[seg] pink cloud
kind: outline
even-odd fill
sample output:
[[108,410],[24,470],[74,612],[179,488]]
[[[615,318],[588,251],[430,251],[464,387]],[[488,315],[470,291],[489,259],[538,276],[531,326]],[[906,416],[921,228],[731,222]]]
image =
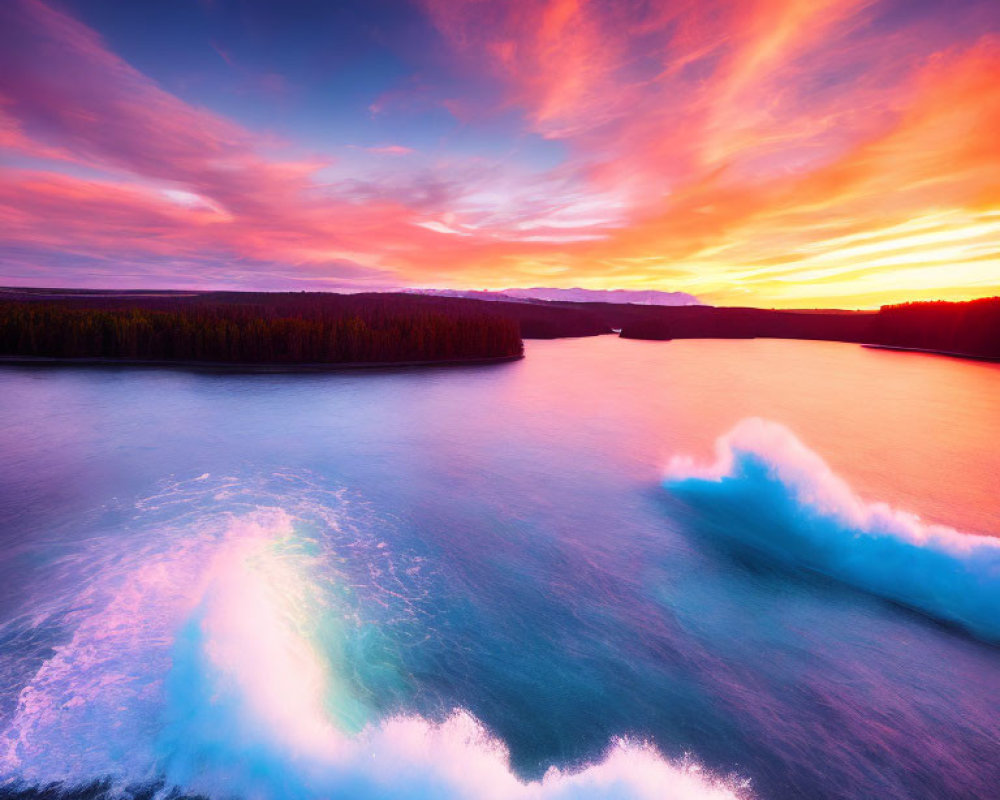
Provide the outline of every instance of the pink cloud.
[[381,155],[399,156],[408,155],[416,152],[411,148],[399,145],[386,145],[384,146],[379,146],[366,148],[368,152]]
[[[454,68],[500,83],[505,111],[521,113],[525,138],[559,140],[567,156],[561,165],[533,169],[512,159],[448,156],[391,143],[355,150],[356,169],[322,154],[287,156],[290,146],[174,96],[107,49],[94,30],[37,0],[0,3],[6,47],[0,49],[0,145],[12,163],[0,169],[1,269],[24,275],[37,255],[39,272],[55,263],[147,264],[168,285],[180,263],[214,277],[229,272],[250,285],[301,279],[426,285],[503,286],[549,282],[593,287],[650,286],[694,291],[724,302],[748,292],[797,304],[806,291],[850,298],[850,280],[835,290],[824,261],[845,236],[871,235],[945,213],[978,231],[997,209],[997,43],[989,34],[938,15],[880,28],[878,0],[679,0],[665,4],[598,3],[593,0],[427,0],[428,13],[453,47]],[[427,89],[417,79],[373,102],[374,110],[427,105]],[[999,262],[1000,254],[969,250],[954,262],[970,287]],[[494,118],[497,109],[456,97],[454,108],[466,127]],[[856,297],[876,298],[883,269],[854,280]],[[932,263],[927,273],[898,283],[936,287]],[[795,281],[795,271],[825,277]]]
[[[523,190],[511,184],[481,192],[500,172],[456,163],[435,165],[428,171],[396,173],[384,179],[320,181],[317,174],[332,163],[329,158],[278,160],[261,154],[275,149],[273,140],[172,96],[104,47],[95,33],[75,20],[35,0],[20,0],[2,7],[0,18],[15,45],[0,55],[0,93],[4,99],[0,141],[8,148],[49,161],[64,154],[89,172],[87,179],[63,171],[55,164],[29,169],[3,168],[0,192],[8,244],[45,250],[133,260],[143,254],[151,258],[224,259],[288,265],[307,271],[318,265],[359,264],[381,280],[388,270],[397,273],[400,281],[421,280],[426,270],[452,275],[482,247],[495,248],[520,217],[509,217],[505,198]],[[461,248],[444,241],[435,219],[450,213],[460,213],[470,220]],[[379,156],[412,155],[411,149],[392,144],[369,149]],[[552,213],[551,198],[544,207],[528,202],[528,213]]]

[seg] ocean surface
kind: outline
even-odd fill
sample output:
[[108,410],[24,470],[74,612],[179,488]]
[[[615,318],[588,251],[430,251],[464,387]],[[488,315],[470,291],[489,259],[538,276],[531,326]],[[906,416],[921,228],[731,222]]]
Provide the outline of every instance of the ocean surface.
[[526,359],[505,365],[301,375],[218,375],[169,370],[13,368],[0,369],[0,796],[276,798],[996,798],[1000,789],[1000,462],[1000,365],[830,343],[758,340],[646,342],[601,338],[527,343]]

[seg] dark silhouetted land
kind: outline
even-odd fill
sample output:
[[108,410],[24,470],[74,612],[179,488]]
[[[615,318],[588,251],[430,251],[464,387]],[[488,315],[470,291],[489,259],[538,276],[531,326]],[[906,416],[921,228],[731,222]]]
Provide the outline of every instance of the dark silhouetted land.
[[471,308],[409,302],[398,297],[276,294],[272,295],[88,295],[56,296],[38,293],[29,298],[0,302],[0,353],[6,356],[137,363],[164,362],[168,363],[320,366],[484,361],[519,357],[524,352],[518,324],[510,319]]
[[1000,296],[964,302],[921,302],[884,306],[878,312],[816,311],[783,311],[743,308],[692,307],[657,309],[652,313],[644,309],[632,310],[628,319],[621,320],[622,337],[643,339],[720,338],[746,338],[765,337],[843,341],[903,349],[911,349],[977,358],[1000,359]]
[[806,310],[793,311],[701,306],[666,307],[630,304],[484,300],[399,293],[332,294],[328,293],[284,293],[32,290],[8,289],[0,293],[0,356],[11,357],[226,364],[303,366],[462,362],[516,358],[523,352],[522,338],[554,338],[599,335],[619,330],[624,338],[662,340],[692,338],[783,338],[838,341],[1000,360],[1000,297],[964,302],[923,302],[886,306],[877,311]]

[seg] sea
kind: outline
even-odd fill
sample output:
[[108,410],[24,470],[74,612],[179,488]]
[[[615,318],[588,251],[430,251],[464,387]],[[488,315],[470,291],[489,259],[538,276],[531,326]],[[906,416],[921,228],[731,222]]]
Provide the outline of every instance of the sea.
[[525,359],[507,364],[284,374],[225,374],[154,368],[0,367],[0,798],[313,798],[527,798],[996,799],[1000,784],[1000,365],[827,342],[756,340],[634,341],[605,337],[527,342]]

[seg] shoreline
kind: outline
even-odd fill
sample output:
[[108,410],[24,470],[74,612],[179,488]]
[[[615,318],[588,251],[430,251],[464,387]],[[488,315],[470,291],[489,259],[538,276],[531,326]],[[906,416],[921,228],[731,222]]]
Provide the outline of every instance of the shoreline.
[[741,341],[757,339],[768,339],[772,340],[830,342],[846,344],[855,344],[863,348],[870,349],[933,355],[965,360],[971,360],[986,363],[1000,363],[1000,357],[987,356],[928,348],[911,347],[860,342],[843,339],[810,338],[783,336],[686,336],[667,338],[662,338],[627,336],[618,335],[620,339],[632,341],[666,342],[692,340]]
[[[34,356],[0,355],[0,366],[31,367],[96,367],[159,368],[212,373],[253,374],[317,374],[330,372],[438,367],[478,366],[513,362],[526,358],[523,354],[510,356],[459,359],[374,362],[334,362],[246,363],[184,360],[124,359],[83,357],[79,358]],[[914,353],[990,363],[1000,363],[1000,357],[983,356],[952,351],[870,343],[857,343],[861,348]],[[785,337],[752,337],[682,337],[726,340],[730,339],[781,338]],[[625,337],[618,334],[618,338],[635,341],[673,341],[673,339],[649,339],[642,337]]]
[[1000,363],[1000,357],[983,356],[973,354],[927,348],[911,347],[892,345],[862,343],[861,347],[871,349],[916,353],[942,356],[952,358],[978,361],[986,363]]
[[459,359],[376,362],[345,362],[325,363],[321,362],[255,363],[221,362],[186,360],[174,360],[54,357],[9,355],[0,357],[0,366],[35,367],[94,367],[157,368],[199,372],[243,374],[315,374],[331,372],[407,368],[476,366],[506,363],[524,359],[524,354],[509,356]]

